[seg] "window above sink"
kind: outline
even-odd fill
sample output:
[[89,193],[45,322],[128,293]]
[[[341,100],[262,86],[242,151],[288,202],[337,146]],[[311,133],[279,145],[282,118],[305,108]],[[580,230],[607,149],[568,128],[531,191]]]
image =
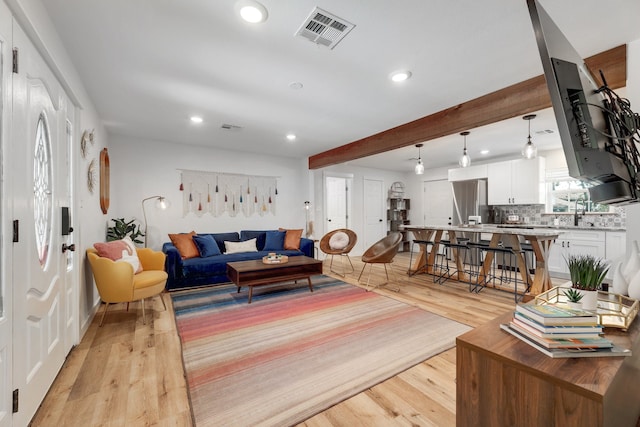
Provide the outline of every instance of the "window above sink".
[[609,205],[597,203],[590,200],[588,188],[592,186],[590,183],[576,179],[570,176],[567,169],[559,170],[548,170],[546,174],[546,188],[547,194],[546,213],[575,213],[576,209],[580,213],[608,213],[613,211]]

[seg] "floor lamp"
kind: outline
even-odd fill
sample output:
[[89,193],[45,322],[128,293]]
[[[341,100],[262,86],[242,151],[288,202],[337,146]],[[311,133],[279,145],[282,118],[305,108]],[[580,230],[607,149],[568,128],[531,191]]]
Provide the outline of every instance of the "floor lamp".
[[309,237],[309,232],[308,228],[309,224],[309,217],[310,201],[306,201],[304,202],[305,216],[305,237]]
[[170,205],[168,200],[163,196],[152,196],[146,198],[142,200],[142,207],[145,227],[144,230],[145,243],[144,246],[146,249],[148,240],[147,233],[147,222],[145,206],[145,202],[155,199],[156,201],[156,208],[163,210],[166,210]]

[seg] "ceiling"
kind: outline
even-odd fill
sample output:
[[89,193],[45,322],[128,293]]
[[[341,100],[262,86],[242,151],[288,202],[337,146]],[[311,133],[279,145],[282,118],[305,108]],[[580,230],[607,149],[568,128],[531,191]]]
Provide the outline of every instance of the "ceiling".
[[[65,45],[109,134],[267,154],[278,153],[303,158],[349,143],[542,74],[542,68],[525,0],[403,0],[395,2],[379,0],[262,0],[270,15],[264,24],[245,24],[236,14],[233,0],[42,0]],[[640,2],[636,0],[605,2],[598,0],[539,1],[583,58],[640,38]],[[466,141],[473,161],[518,153],[526,141],[527,123],[518,117],[501,123],[472,130]],[[294,34],[316,6],[356,26],[333,50],[320,46]],[[462,152],[462,136],[454,135],[427,142],[421,151],[426,167],[454,165]],[[410,172],[418,153],[416,147],[409,147],[351,162],[357,165]],[[551,110],[544,110],[531,123],[532,138],[540,150],[561,147]],[[391,71],[409,69],[413,77],[400,84],[389,81]],[[192,115],[202,116],[205,122],[195,126],[189,119]],[[284,137],[291,131],[298,136],[292,143]],[[303,84],[299,90],[289,87],[295,82]],[[479,154],[480,149],[491,150],[485,157]],[[223,129],[225,124],[240,128]],[[549,129],[555,133],[537,133]]]

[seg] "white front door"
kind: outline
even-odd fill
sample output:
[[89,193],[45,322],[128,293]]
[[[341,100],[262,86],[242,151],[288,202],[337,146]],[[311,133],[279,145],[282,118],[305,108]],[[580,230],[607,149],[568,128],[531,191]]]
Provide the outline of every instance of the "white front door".
[[10,215],[12,207],[11,200],[10,173],[14,170],[9,167],[7,162],[11,145],[9,134],[11,115],[12,38],[11,32],[12,24],[11,14],[4,2],[0,2],[0,159],[2,163],[0,186],[0,327],[0,384],[2,388],[0,392],[0,427],[8,427],[12,425],[12,349],[12,315],[13,309],[11,302],[13,290],[11,272],[11,237],[12,233]]
[[66,280],[67,276],[67,255],[63,253],[63,243],[67,243],[66,236],[61,235],[61,208],[69,205],[68,147],[66,134],[68,99],[55,77],[19,26],[14,22],[13,43],[18,52],[18,70],[13,76],[12,160],[14,169],[13,189],[14,203],[13,217],[18,223],[18,240],[13,245],[13,388],[19,390],[19,409],[13,418],[14,425],[27,425],[35,412],[62,365],[72,343],[68,336],[71,322]]
[[383,181],[371,179],[364,179],[364,202],[363,206],[365,221],[365,227],[363,247],[366,249],[385,236],[386,232],[385,209],[386,204],[384,196]]

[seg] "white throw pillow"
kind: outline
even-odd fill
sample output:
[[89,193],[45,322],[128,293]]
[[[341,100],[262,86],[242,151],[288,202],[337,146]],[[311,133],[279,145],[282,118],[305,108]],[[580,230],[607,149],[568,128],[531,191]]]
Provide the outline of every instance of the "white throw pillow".
[[341,250],[347,247],[349,243],[349,235],[344,232],[336,232],[330,237],[329,242],[329,247],[334,250]]
[[228,254],[246,252],[257,252],[256,238],[248,240],[239,242],[225,241],[224,244],[226,249],[226,253]]

